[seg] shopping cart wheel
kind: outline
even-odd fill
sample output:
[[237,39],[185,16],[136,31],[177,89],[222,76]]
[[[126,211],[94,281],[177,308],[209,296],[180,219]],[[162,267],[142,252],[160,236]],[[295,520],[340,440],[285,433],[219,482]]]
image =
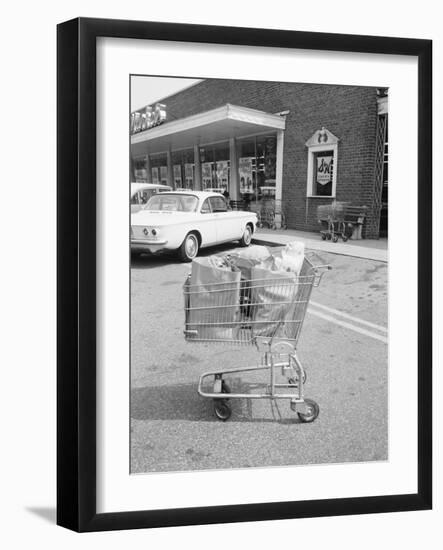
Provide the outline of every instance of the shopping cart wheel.
[[331,240],[332,236],[329,232],[326,236],[327,240]]
[[347,242],[348,238],[346,235],[343,235],[342,238],[343,242]]
[[322,240],[324,240],[325,242],[326,238],[326,234],[322,233],[321,236]]
[[214,399],[214,412],[216,417],[220,420],[225,421],[229,419],[231,415],[231,409],[229,405],[225,399]]
[[339,235],[334,234],[333,238],[332,236],[332,240],[334,243],[338,242],[339,237],[337,236]]
[[306,407],[306,412],[302,413],[301,411],[297,413],[300,419],[303,423],[307,423],[312,422],[318,417],[319,413],[319,408],[318,404],[314,401],[310,399],[305,398],[304,400]]

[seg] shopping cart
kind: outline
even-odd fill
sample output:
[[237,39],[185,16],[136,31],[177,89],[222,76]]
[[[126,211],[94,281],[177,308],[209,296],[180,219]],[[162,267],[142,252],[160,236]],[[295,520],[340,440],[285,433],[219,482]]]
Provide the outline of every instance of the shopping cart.
[[257,222],[258,227],[263,227],[267,226],[271,229],[286,229],[287,227],[286,217],[283,206],[282,201],[272,198],[262,198],[260,205],[258,223]]
[[317,207],[317,216],[318,220],[322,225],[322,229],[320,232],[322,240],[332,240],[335,244],[339,239],[340,236],[345,243],[348,240],[349,236],[347,232],[347,226],[345,218],[345,213],[348,202],[338,201],[334,201],[330,204],[326,205],[321,205]]
[[[315,265],[305,256],[299,275],[287,272],[282,276],[269,271],[269,278],[242,280],[238,282],[222,282],[203,285],[192,285],[189,276],[184,286],[185,310],[185,339],[190,342],[219,342],[243,345],[255,345],[261,354],[261,363],[253,366],[204,372],[199,378],[198,391],[200,396],[214,399],[214,413],[218,419],[226,421],[231,415],[230,399],[253,399],[288,400],[291,408],[303,422],[313,422],[319,414],[319,406],[315,401],[304,397],[304,385],[306,381],[306,373],[296,353],[297,345],[313,287],[318,286],[325,270],[330,269],[329,265]],[[245,391],[237,392],[232,391],[225,377],[230,375],[242,373],[253,373],[267,370],[269,377],[264,384],[248,384],[249,393]]]

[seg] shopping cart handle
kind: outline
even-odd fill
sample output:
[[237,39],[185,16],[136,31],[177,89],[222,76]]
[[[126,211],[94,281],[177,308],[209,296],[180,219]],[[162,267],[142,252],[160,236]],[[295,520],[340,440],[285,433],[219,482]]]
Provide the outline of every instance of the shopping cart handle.
[[328,264],[323,264],[319,265],[313,266],[314,272],[314,276],[313,287],[318,287],[325,272],[332,269],[332,266]]
[[198,336],[198,331],[196,330],[185,330],[183,331],[185,335],[186,336]]

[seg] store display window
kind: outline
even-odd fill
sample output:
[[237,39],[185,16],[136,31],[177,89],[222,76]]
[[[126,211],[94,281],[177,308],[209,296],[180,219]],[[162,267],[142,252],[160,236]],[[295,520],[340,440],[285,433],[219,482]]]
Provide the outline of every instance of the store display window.
[[152,178],[152,183],[157,184],[168,185],[168,178],[167,157],[166,153],[156,154],[150,155],[151,172]]
[[137,158],[133,160],[133,165],[134,181],[138,183],[148,183],[148,176],[146,168],[146,162],[144,157],[140,157],[142,158]]
[[202,179],[202,188],[205,190],[213,190],[222,193],[229,190],[230,180],[230,151],[228,142],[202,146],[199,148],[200,154],[201,171]]
[[173,176],[173,180],[175,189],[194,189],[195,185],[195,175],[194,152],[192,148],[190,148],[172,152]]
[[338,138],[323,127],[313,134],[306,144],[308,150],[307,197],[326,197],[335,198],[336,192],[337,170],[338,142]]
[[264,135],[238,140],[238,150],[239,190],[241,195],[248,195],[252,198],[260,199],[264,195],[270,195],[275,196],[276,174],[276,135]]

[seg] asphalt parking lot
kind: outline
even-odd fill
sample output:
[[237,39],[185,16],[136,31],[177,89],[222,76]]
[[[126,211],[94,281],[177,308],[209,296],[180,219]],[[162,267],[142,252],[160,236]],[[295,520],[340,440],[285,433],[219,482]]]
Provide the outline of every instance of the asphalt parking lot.
[[[269,400],[232,399],[232,417],[224,423],[214,417],[212,400],[197,395],[198,378],[203,371],[257,364],[261,358],[255,347],[184,342],[183,284],[191,265],[181,263],[173,256],[143,256],[132,261],[131,281],[131,472],[178,471],[326,463],[380,461],[388,459],[387,280],[387,263],[322,253],[322,259],[333,267],[326,273],[320,286],[314,289],[298,347],[298,354],[308,373],[305,395],[318,401],[321,415],[312,423],[303,424],[285,401],[273,406]],[[234,375],[229,381],[232,388],[244,390],[244,376]],[[228,252],[233,247],[224,245],[201,253],[205,255]],[[265,381],[262,375],[254,374],[251,381]]]

